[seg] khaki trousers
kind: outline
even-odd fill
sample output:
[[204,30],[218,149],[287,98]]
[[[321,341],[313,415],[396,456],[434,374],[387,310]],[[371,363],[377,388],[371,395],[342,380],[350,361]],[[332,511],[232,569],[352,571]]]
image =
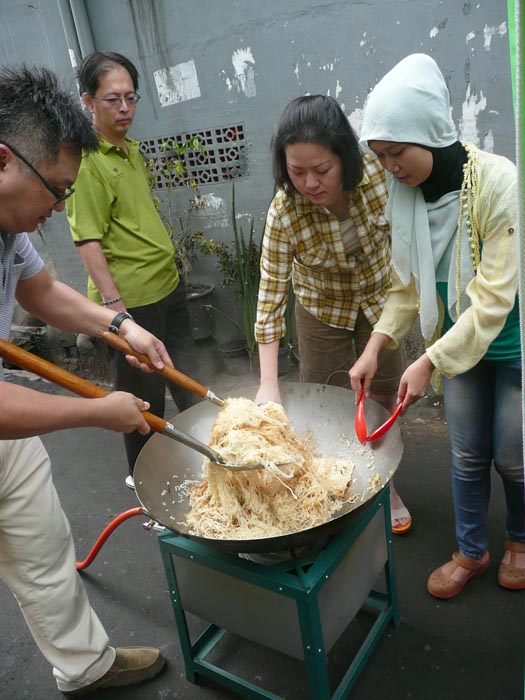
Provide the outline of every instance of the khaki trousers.
[[0,577],[15,595],[30,630],[41,652],[53,666],[53,672],[60,690],[73,690],[93,682],[105,674],[113,663],[115,652],[100,621],[90,606],[85,589],[76,570],[76,557],[70,527],[59,501],[52,479],[49,457],[40,439],[36,438],[0,441]]
[[[334,328],[320,321],[296,301],[295,308],[296,331],[298,340],[300,363],[300,381],[327,384],[350,388],[348,372],[356,359],[361,354],[371,335],[372,327],[361,310],[358,314],[355,329]],[[396,395],[405,362],[404,346],[402,344],[399,348],[392,350],[383,349],[380,354],[377,372],[372,382],[372,392],[377,395]]]

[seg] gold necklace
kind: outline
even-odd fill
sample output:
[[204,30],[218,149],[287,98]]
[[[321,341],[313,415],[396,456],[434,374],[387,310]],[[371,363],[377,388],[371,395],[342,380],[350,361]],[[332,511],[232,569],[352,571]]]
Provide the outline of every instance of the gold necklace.
[[471,248],[471,256],[474,273],[481,262],[479,233],[473,226],[473,207],[478,193],[479,179],[479,160],[474,146],[467,142],[461,142],[467,153],[467,161],[463,166],[463,178],[460,195],[456,239],[456,313],[458,317],[461,313],[460,299],[461,293],[460,283],[461,261],[461,239],[463,220],[466,224],[466,230]]

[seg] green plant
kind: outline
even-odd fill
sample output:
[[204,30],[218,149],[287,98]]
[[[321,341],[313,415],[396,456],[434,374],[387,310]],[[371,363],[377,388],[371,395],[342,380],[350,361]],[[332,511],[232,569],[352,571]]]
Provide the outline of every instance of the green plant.
[[256,348],[256,343],[254,326],[256,321],[257,301],[260,277],[260,248],[254,241],[254,222],[251,220],[248,238],[246,240],[242,227],[237,227],[235,215],[235,199],[233,193],[232,202],[233,225],[235,254],[235,260],[240,291],[242,301],[245,333],[248,351],[253,353]]
[[[215,242],[211,250],[217,257],[217,265],[223,274],[222,285],[228,287],[238,284],[238,291],[241,298],[243,314],[244,336],[249,353],[255,352],[257,344],[254,332],[257,311],[258,293],[260,281],[260,263],[262,248],[262,235],[260,241],[255,240],[253,217],[251,220],[248,235],[237,223],[237,217],[235,199],[235,186],[232,182],[232,218],[233,242],[229,243]],[[285,313],[285,321],[286,331],[280,342],[280,347],[292,347],[293,295],[290,288],[290,294]],[[235,327],[239,328],[239,324],[227,314],[216,309],[222,316],[229,319]]]
[[[217,257],[217,265],[223,274],[222,285],[226,287],[238,284],[238,292],[242,302],[244,335],[248,351],[251,353],[255,351],[257,343],[255,338],[254,329],[256,319],[257,299],[260,277],[260,257],[261,251],[260,244],[255,241],[253,217],[250,222],[249,233],[245,233],[241,225],[238,225],[235,198],[235,186],[232,182],[232,219],[233,241],[229,243],[215,243],[212,251]],[[239,326],[236,322],[230,319],[234,325]]]
[[[215,242],[204,235],[202,231],[192,229],[191,223],[194,213],[206,207],[206,201],[200,194],[196,180],[188,176],[185,158],[188,151],[205,151],[198,137],[191,137],[181,144],[170,138],[161,144],[160,151],[165,155],[160,158],[150,158],[146,162],[153,200],[173,243],[177,265],[181,274],[186,281],[199,254],[208,255],[214,252]],[[182,187],[189,188],[193,193],[184,209],[177,208],[174,199],[174,191]],[[159,181],[161,177],[166,184],[163,200],[159,195]]]

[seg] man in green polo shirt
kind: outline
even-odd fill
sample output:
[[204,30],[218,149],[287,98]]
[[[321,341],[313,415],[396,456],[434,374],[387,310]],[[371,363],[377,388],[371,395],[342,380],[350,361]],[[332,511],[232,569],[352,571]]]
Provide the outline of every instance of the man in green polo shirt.
[[[127,133],[133,121],[138,101],[138,72],[132,62],[121,54],[95,52],[86,57],[79,68],[78,77],[83,101],[92,116],[94,126],[99,137],[99,150],[83,154],[73,196],[68,200],[67,213],[72,236],[89,275],[88,294],[90,299],[117,312],[129,312],[136,322],[163,340],[175,366],[190,376],[198,376],[185,289],[177,271],[173,245],[152,200],[145,164],[139,149],[139,143],[129,138]],[[165,379],[158,374],[144,374],[130,366],[120,352],[113,352],[112,362],[116,388],[134,393],[150,403],[152,412],[162,416],[165,408]],[[126,484],[133,488],[133,469],[137,456],[148,438],[135,431],[124,436],[129,469]],[[169,389],[180,412],[196,402],[194,395],[170,383]]]

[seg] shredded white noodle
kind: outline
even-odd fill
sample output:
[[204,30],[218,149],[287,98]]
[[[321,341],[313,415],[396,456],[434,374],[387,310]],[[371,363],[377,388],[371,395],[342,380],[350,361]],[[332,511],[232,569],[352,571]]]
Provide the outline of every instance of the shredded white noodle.
[[326,522],[346,503],[356,501],[361,495],[352,490],[353,463],[347,460],[322,457],[314,452],[312,437],[300,439],[291,426],[282,406],[270,402],[261,406],[245,398],[226,399],[213,428],[209,445],[220,454],[226,463],[237,465],[264,465],[263,469],[232,472],[205,459],[203,466],[203,481],[193,486],[190,495],[191,508],[185,519],[194,534],[210,538],[231,539],[252,539],[275,536],[307,529]]

